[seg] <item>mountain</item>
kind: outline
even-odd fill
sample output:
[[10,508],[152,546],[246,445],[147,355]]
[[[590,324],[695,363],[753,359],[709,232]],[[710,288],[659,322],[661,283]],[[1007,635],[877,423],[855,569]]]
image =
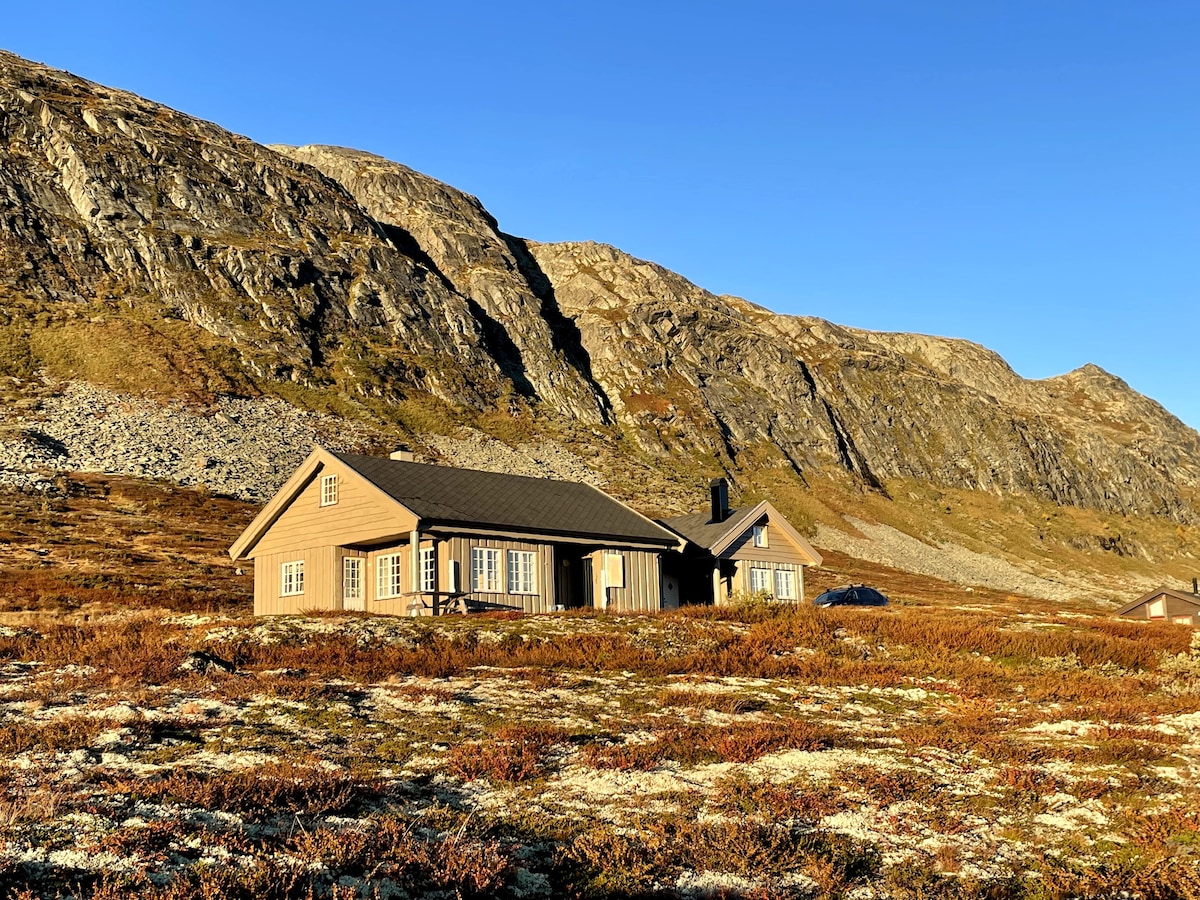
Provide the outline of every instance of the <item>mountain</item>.
[[782,316],[740,298],[713,295],[673,272],[599,243],[540,243],[508,235],[475,197],[379,156],[343,148],[264,146],[161,105],[0,52],[0,369],[18,392],[41,374],[211,405],[218,396],[268,394],[370,423],[419,442],[465,424],[516,441],[522,434],[552,436],[611,473],[638,472],[627,491],[681,482],[690,492],[706,476],[725,471],[750,492],[767,471],[801,489],[834,482],[851,494],[903,501],[914,487],[1028,498],[1050,505],[1192,526],[1199,520],[1200,435],[1119,379],[1091,365],[1043,382],[1021,379],[998,355],[964,340],[852,329],[810,317]]

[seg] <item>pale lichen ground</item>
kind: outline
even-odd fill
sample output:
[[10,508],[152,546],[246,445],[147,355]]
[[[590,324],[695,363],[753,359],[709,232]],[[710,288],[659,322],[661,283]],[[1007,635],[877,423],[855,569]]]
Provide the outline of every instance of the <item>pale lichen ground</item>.
[[[401,896],[398,885],[304,855],[296,830],[370,831],[380,814],[397,815],[436,836],[458,827],[501,840],[510,861],[504,892],[512,896],[557,896],[561,872],[551,863],[588,834],[618,840],[660,829],[754,827],[853,850],[864,863],[835,874],[816,850],[795,870],[707,865],[695,855],[626,872],[612,885],[587,868],[584,850],[567,857],[593,877],[583,895],[658,890],[694,897],[771,890],[777,895],[894,896],[915,867],[957,884],[996,882],[1050,866],[1097,871],[1148,846],[1193,866],[1200,842],[1195,811],[1200,808],[1200,649],[1164,659],[1142,684],[1172,699],[1172,712],[1090,719],[1079,703],[1031,702],[1017,691],[989,696],[936,673],[890,685],[811,682],[798,677],[627,669],[629,656],[595,657],[591,664],[511,667],[490,660],[443,676],[397,671],[372,681],[318,674],[304,666],[244,666],[240,673],[129,681],[83,659],[59,665],[39,660],[34,639],[29,659],[9,658],[0,671],[0,703],[7,744],[0,872],[7,884],[45,884],[48,897],[101,877],[135,874],[153,886],[203,866],[254,866],[265,851],[278,863],[321,876],[320,884]],[[754,624],[659,617],[616,619],[576,616],[417,622],[366,617],[298,618],[252,622],[177,615],[155,624],[167,637],[166,655],[197,649],[271,658],[268,648],[303,648],[316,639],[354,652],[416,651],[436,636],[442,647],[543,647],[591,636],[671,660],[749,636]],[[205,779],[296,763],[370,786],[361,799],[329,810],[245,810],[232,801],[204,806],[152,787],[181,772]],[[912,657],[913,647],[872,644],[842,628],[833,644],[776,651],[776,658],[826,656],[891,660]],[[721,735],[771,735],[782,723],[819,735],[813,746],[788,746],[789,737],[770,738],[757,749],[721,750]],[[1030,661],[1029,672],[1081,672],[1077,657]],[[1131,677],[1111,666],[1106,678]],[[515,758],[525,770],[504,770]]]

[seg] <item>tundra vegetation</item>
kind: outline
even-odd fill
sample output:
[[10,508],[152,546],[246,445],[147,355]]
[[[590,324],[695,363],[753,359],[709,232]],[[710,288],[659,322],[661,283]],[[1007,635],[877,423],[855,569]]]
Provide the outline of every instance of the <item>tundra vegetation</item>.
[[249,509],[242,503],[91,475],[64,484],[65,501],[11,495],[4,522],[5,608],[0,636],[0,890],[22,898],[677,897],[1200,897],[1200,646],[1186,627],[1119,621],[1089,611],[894,575],[890,610],[820,610],[756,603],[647,616],[572,614],[399,620],[350,614],[257,620],[247,616],[248,580],[219,556]]

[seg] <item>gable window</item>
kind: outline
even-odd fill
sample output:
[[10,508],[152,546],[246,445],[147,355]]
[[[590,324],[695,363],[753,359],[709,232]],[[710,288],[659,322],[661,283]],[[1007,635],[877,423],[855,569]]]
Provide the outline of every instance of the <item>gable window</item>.
[[770,570],[762,568],[751,568],[749,571],[750,591],[753,593],[762,592],[767,592],[771,590],[770,579]]
[[796,589],[795,574],[793,571],[785,569],[777,569],[775,572],[775,595],[777,599],[784,600],[796,600]]
[[292,561],[283,563],[281,569],[281,596],[296,596],[304,593],[304,561]]
[[536,562],[536,553],[529,551],[508,551],[508,592],[515,594],[533,594],[537,591],[535,574]]
[[768,548],[767,525],[755,525],[753,528],[753,546],[756,548]]
[[420,553],[420,589],[424,592],[434,592],[436,588],[436,552],[434,548],[421,548]]
[[359,601],[363,599],[362,588],[362,557],[344,557],[343,562],[343,599],[347,601]]
[[500,549],[482,548],[472,548],[472,591],[496,593],[501,592],[500,558],[501,554]]
[[403,574],[402,555],[398,552],[377,557],[376,562],[377,588],[377,599],[386,599],[398,597],[403,593]]
[[336,474],[329,474],[321,476],[320,489],[320,506],[324,507],[337,504],[338,500],[338,478]]

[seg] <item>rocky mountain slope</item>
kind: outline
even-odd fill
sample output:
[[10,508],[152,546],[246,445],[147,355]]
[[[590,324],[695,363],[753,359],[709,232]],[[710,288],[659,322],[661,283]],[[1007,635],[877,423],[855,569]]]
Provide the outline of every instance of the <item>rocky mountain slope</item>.
[[[774,469],[805,484],[831,477],[885,496],[898,481],[1035,497],[1051,503],[1190,524],[1198,521],[1200,435],[1116,378],[1092,366],[1044,382],[1024,381],[993,353],[965,341],[854,330],[809,317],[780,316],[739,298],[714,296],[672,272],[598,243],[541,244],[506,235],[477,199],[410,169],[366,153],[330,147],[266,147],[138,97],[0,52],[0,373],[27,383],[41,373],[216,403],[219,396],[273,394],[316,405],[342,401],[349,412],[420,436],[438,415],[462,424],[495,412],[629,460],[630,471],[713,473]],[[424,418],[399,415],[406,403],[426,403]]]

